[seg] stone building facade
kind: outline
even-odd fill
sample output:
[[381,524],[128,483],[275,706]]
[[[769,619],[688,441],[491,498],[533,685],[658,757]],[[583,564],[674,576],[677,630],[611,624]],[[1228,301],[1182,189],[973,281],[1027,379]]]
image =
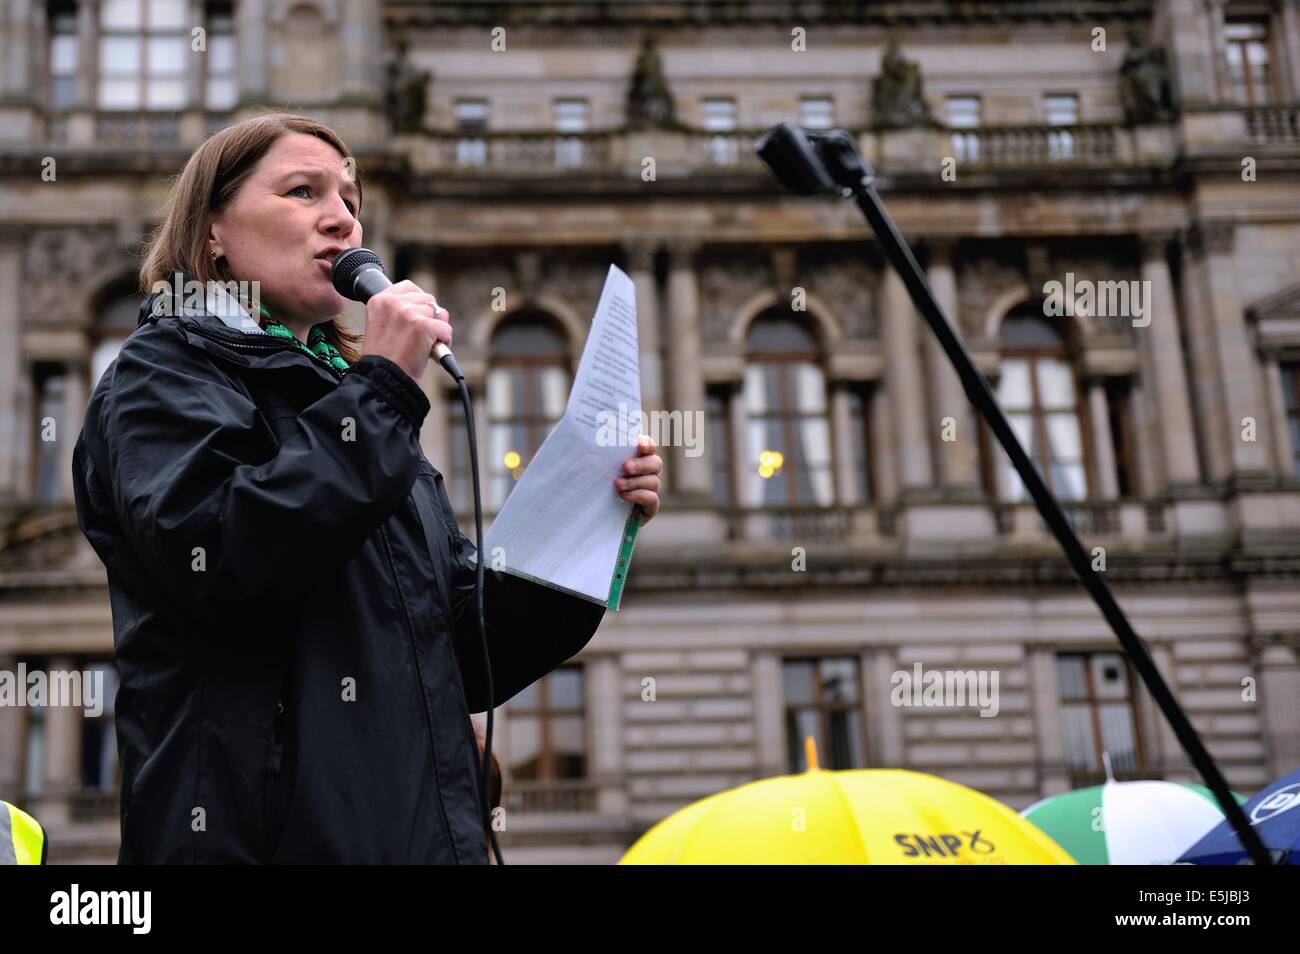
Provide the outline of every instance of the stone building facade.
[[[1236,790],[1248,793],[1300,763],[1300,4],[1293,0],[1009,0],[996,4],[800,4],[768,0],[601,5],[309,0],[0,0],[0,670],[99,671],[112,692],[112,630],[103,569],[77,532],[69,485],[70,455],[89,390],[135,323],[135,259],[175,172],[206,133],[270,103],[331,122],[352,144],[365,184],[365,242],[452,311],[458,358],[473,387],[489,516],[560,412],[608,264],[617,263],[636,281],[644,406],[684,422],[666,456],[664,510],[639,539],[626,598],[582,655],[498,711],[496,747],[508,773],[504,850],[511,861],[610,862],[651,824],[692,800],[751,780],[803,769],[802,737],[815,736],[824,767],[901,767],[944,775],[1017,806],[1101,777],[1103,751],[1120,777],[1191,779],[1189,764],[982,426],[856,209],[836,198],[782,194],[751,151],[758,133],[781,120],[850,131],[876,168],[883,198],[960,332],[1162,670]],[[0,796],[27,806],[50,827],[54,861],[115,858],[117,796],[110,707],[93,719],[75,707],[0,705]],[[433,405],[420,439],[471,527],[460,403],[432,367],[424,383]],[[996,682],[995,705],[926,705],[907,680],[962,672]]]

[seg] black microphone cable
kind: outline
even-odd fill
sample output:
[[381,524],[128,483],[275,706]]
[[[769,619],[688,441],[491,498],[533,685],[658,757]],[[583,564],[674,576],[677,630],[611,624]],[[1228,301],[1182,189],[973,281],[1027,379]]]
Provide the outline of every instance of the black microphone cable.
[[[457,382],[464,412],[468,441],[475,516],[475,567],[474,606],[487,693],[486,726],[478,789],[482,825],[498,865],[505,865],[493,825],[487,787],[491,768],[495,694],[490,656],[486,635],[484,603],[484,565],[482,549],[482,506],[474,416],[468,386],[453,353],[439,342],[435,348],[439,362]],[[375,294],[393,284],[384,271],[381,259],[370,249],[352,248],[338,254],[331,265],[331,280],[336,290],[345,297],[364,303]]]

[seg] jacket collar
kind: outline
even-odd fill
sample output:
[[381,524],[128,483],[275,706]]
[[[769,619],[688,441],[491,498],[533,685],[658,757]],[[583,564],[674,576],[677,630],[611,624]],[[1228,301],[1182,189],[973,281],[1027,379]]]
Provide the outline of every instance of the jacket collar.
[[267,333],[222,283],[214,281],[201,282],[188,273],[177,272],[143,302],[138,318],[138,325],[157,317],[178,316],[197,318],[214,317],[231,329],[246,334],[263,335]]

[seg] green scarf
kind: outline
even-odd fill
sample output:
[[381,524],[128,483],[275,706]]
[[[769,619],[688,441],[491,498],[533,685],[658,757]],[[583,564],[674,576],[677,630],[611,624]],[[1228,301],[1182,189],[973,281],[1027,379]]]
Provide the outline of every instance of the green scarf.
[[265,331],[269,334],[292,340],[305,352],[322,361],[336,371],[345,371],[350,367],[337,348],[326,338],[325,327],[329,321],[319,323],[311,327],[308,334],[308,340],[305,344],[285,325],[272,317],[264,306],[259,306],[261,313],[265,320]]

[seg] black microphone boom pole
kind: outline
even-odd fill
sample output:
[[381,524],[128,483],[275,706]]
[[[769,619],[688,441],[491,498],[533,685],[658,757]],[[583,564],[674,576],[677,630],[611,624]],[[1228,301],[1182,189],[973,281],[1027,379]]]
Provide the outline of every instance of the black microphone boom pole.
[[874,186],[875,174],[847,134],[837,130],[822,134],[808,133],[788,121],[767,131],[755,145],[755,150],[785,187],[802,195],[835,190],[846,198],[854,198],[876,235],[884,256],[904,281],[914,305],[938,339],[958,375],[969,400],[992,429],[1044,520],[1062,547],[1073,570],[1093,598],[1187,753],[1256,865],[1272,863],[1263,844],[1231,792],[1224,777],[1159,672],[1140,637],[1135,633],[1108,587],[1092,566],[1066,515],[1016,437],[983,375],[979,372],[956,331],[935,300],[917,261],[893,224]]

